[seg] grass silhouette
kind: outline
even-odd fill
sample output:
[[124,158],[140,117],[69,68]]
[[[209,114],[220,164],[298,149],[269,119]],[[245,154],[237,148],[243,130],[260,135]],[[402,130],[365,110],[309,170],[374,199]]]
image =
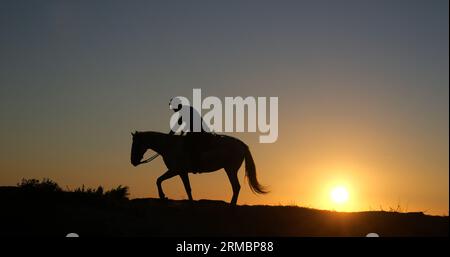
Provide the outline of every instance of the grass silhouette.
[[73,190],[69,190],[63,191],[59,185],[55,182],[48,178],[44,178],[41,182],[37,179],[24,179],[19,183],[17,185],[17,189],[23,193],[35,194],[30,197],[42,196],[42,195],[50,197],[59,196],[69,195],[73,197],[97,199],[124,200],[128,200],[129,188],[125,186],[120,185],[116,188],[104,192],[103,186],[99,186],[97,189],[87,188],[83,185],[80,187]]

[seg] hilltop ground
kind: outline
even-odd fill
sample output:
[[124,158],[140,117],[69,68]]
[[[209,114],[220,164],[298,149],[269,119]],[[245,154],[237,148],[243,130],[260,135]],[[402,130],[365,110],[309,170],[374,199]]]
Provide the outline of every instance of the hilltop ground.
[[49,235],[64,236],[71,231],[83,236],[95,236],[99,235],[112,236],[363,236],[374,231],[381,236],[448,236],[449,228],[449,217],[430,216],[419,213],[403,213],[378,211],[349,213],[343,213],[288,206],[231,206],[227,203],[220,201],[203,200],[191,202],[185,200],[177,201],[162,201],[158,199],[139,199],[127,200],[126,195],[127,188],[122,187],[106,192],[102,189],[92,190],[79,189],[71,192],[62,191],[55,183],[49,191],[29,182],[15,187],[0,187],[0,200],[2,204],[0,215],[1,230],[0,234],[4,236],[19,235]]

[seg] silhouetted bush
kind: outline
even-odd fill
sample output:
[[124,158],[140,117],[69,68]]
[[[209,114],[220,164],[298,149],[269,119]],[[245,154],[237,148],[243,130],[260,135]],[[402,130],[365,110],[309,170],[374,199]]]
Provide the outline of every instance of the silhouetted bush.
[[104,195],[108,198],[117,200],[128,199],[129,192],[129,188],[126,186],[119,185],[117,188],[107,191]]
[[129,187],[120,185],[116,188],[114,188],[105,192],[102,186],[100,186],[96,189],[91,188],[87,188],[83,185],[73,190],[68,189],[64,191],[58,184],[50,179],[45,178],[41,181],[37,179],[27,179],[23,178],[21,182],[17,184],[18,189],[23,192],[28,193],[44,194],[61,195],[56,193],[62,193],[71,195],[77,198],[88,199],[103,199],[120,200],[124,200],[128,199],[129,191]]
[[32,191],[44,193],[49,193],[62,192],[62,190],[57,183],[51,180],[52,179],[44,178],[41,183],[38,179],[27,179],[23,178],[21,182],[16,185],[21,189],[25,191]]

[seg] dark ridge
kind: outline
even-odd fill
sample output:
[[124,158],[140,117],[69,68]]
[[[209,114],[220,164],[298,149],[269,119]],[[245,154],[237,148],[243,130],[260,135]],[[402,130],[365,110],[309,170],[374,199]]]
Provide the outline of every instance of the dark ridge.
[[422,213],[405,213],[378,211],[343,213],[290,206],[231,206],[224,201],[201,200],[191,202],[186,200],[163,200],[149,198],[129,200],[126,196],[127,188],[123,187],[103,193],[103,189],[79,189],[72,191],[64,191],[50,183],[48,188],[36,188],[32,186],[0,187],[0,200],[2,204],[0,215],[1,236],[37,235],[49,235],[64,236],[72,231],[82,236],[195,236],[363,236],[373,232],[383,236],[448,236],[449,224],[448,216],[443,217],[426,215]]

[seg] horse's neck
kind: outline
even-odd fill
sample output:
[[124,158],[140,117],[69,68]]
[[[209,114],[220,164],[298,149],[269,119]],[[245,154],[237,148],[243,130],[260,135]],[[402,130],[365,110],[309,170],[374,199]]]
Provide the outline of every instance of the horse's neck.
[[166,135],[164,134],[150,134],[145,136],[144,139],[144,143],[147,148],[155,151],[159,153],[160,153],[164,152],[167,144],[166,140]]

